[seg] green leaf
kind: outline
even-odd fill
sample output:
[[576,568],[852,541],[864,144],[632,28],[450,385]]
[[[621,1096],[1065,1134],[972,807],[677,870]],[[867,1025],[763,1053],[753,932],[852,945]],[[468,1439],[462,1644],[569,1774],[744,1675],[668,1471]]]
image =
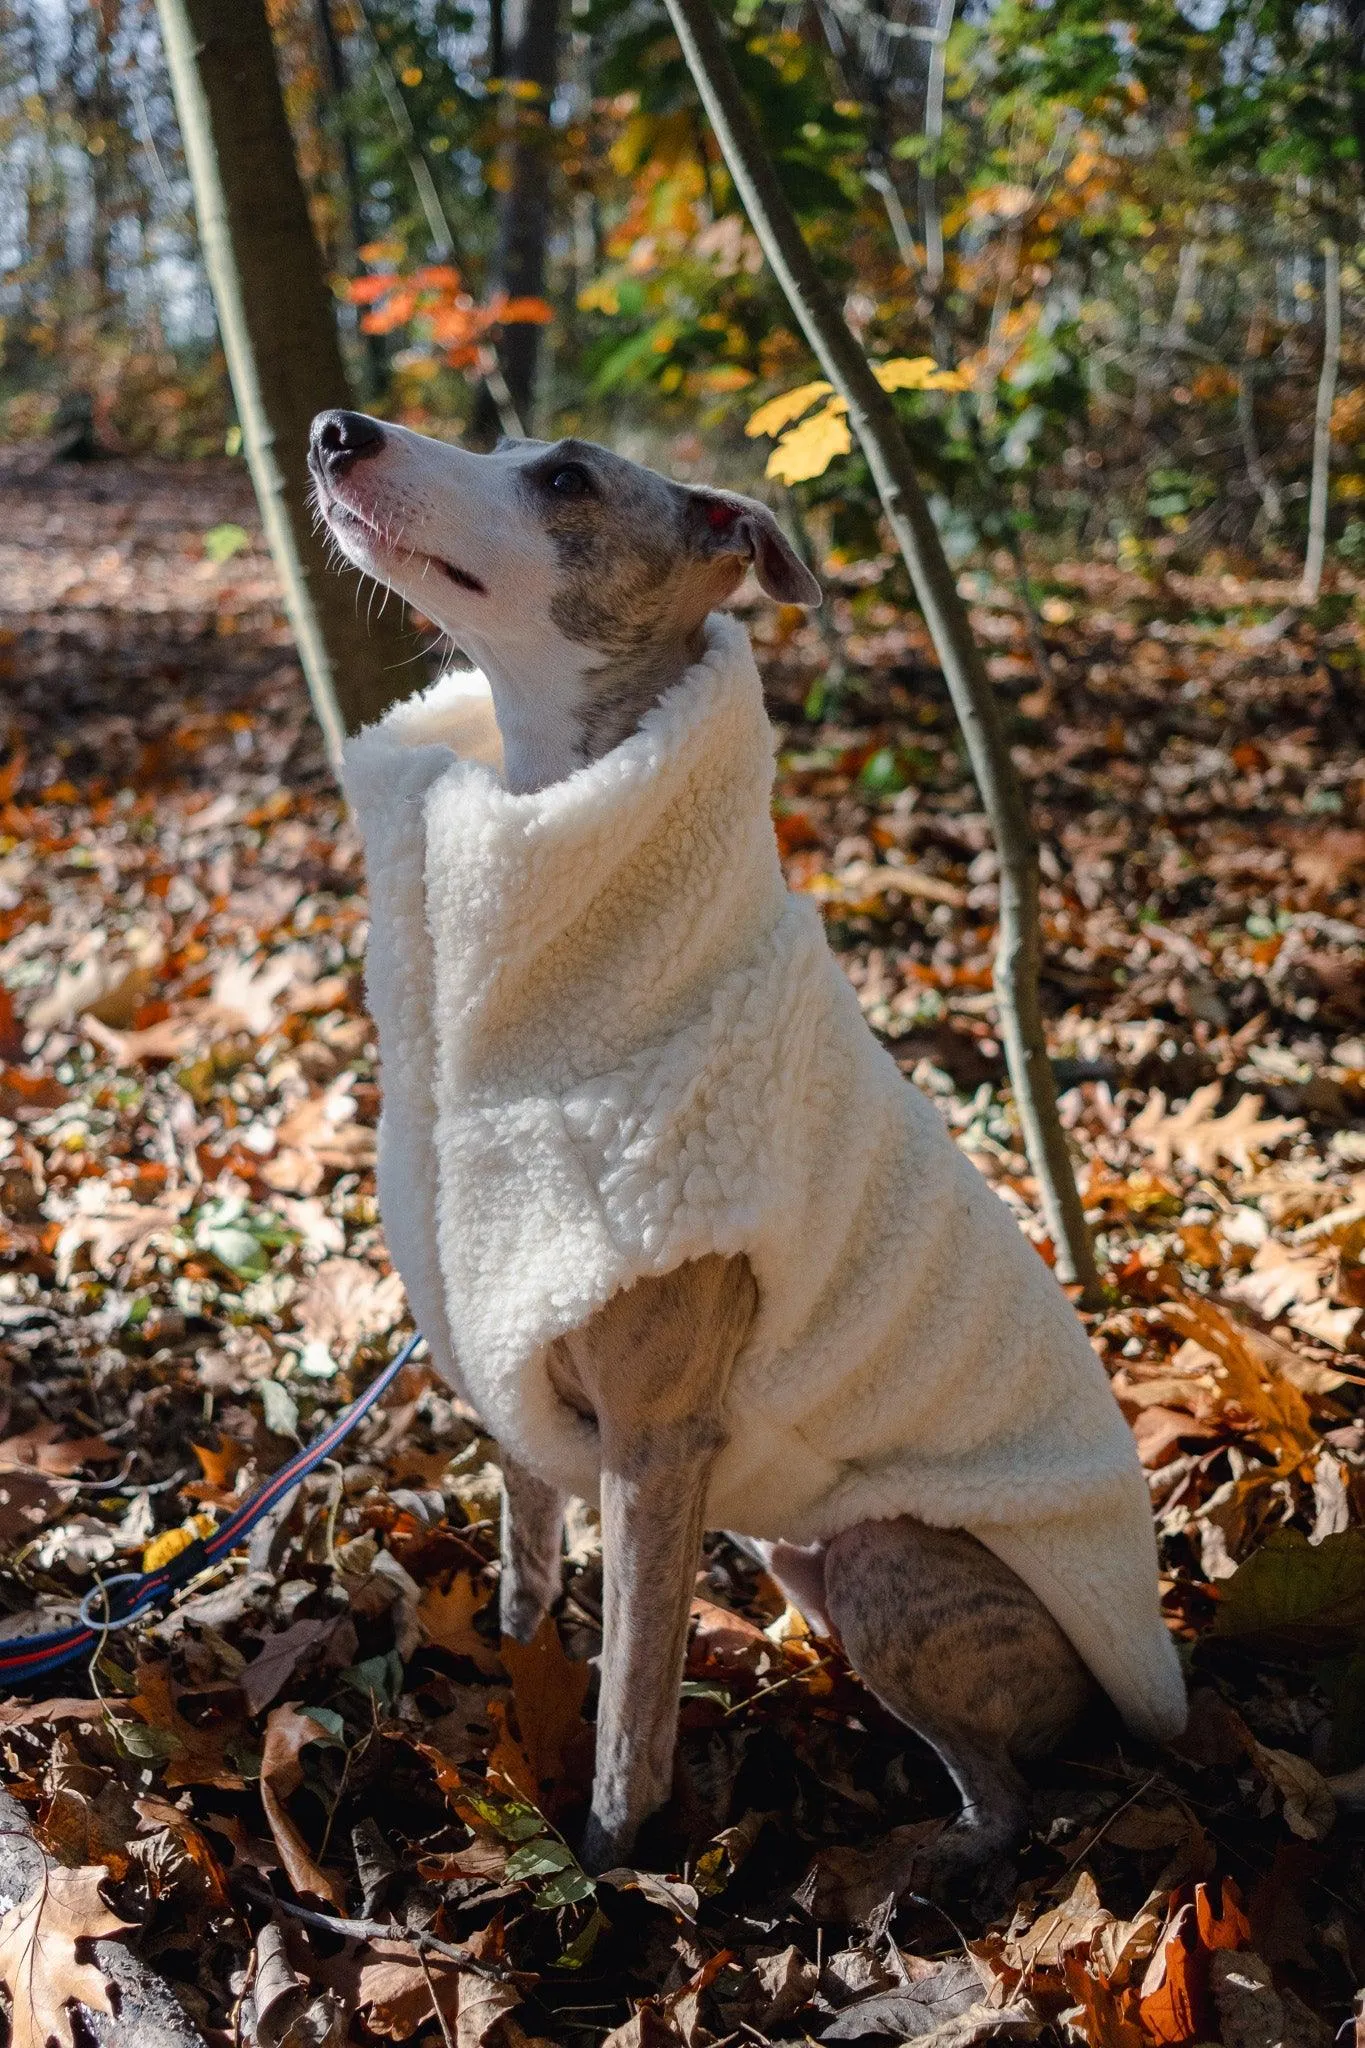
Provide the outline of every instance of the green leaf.
[[343,1682],[387,1708],[393,1706],[402,1691],[403,1665],[396,1651],[390,1651],[385,1655],[372,1657],[342,1671],[339,1675]]
[[680,1690],[680,1697],[685,1700],[695,1700],[711,1702],[727,1710],[732,1706],[732,1695],[724,1688],[716,1684],[699,1680],[683,1680]]
[[269,1268],[268,1256],[257,1234],[242,1221],[219,1223],[206,1214],[196,1223],[194,1243],[234,1277],[249,1281],[262,1277]]
[[163,1761],[179,1753],[184,1748],[180,1738],[170,1730],[148,1725],[141,1722],[118,1722],[113,1725],[116,1746],[130,1759],[143,1763]]
[[537,1894],[534,1903],[538,1909],[551,1910],[582,1901],[595,1896],[596,1888],[591,1878],[575,1865],[572,1869],[566,1869],[548,1881]]
[[577,1868],[576,1859],[564,1843],[547,1835],[528,1843],[508,1858],[505,1875],[514,1881],[550,1875],[570,1867]]
[[489,1826],[506,1840],[523,1841],[546,1832],[545,1819],[536,1809],[522,1802],[496,1800],[471,1791],[462,1791],[461,1798]]
[[[307,1712],[309,1718],[320,1725],[337,1745],[345,1745],[345,1724],[341,1715],[334,1710],[320,1707],[308,1707]],[[325,1740],[325,1736],[318,1736],[319,1741]]]
[[895,794],[907,787],[907,781],[895,747],[883,747],[870,757],[860,773],[859,784],[873,794]]
[[216,564],[224,564],[244,548],[250,545],[250,534],[239,525],[231,522],[225,522],[208,530],[203,537],[203,546],[205,557]]
[[604,1914],[596,1906],[578,1933],[555,1961],[554,1967],[568,1970],[581,1968],[589,1958],[599,1938],[609,1924]]
[[1314,1658],[1347,1655],[1358,1646],[1365,1647],[1365,1529],[1344,1529],[1315,1545],[1296,1529],[1278,1528],[1226,1583],[1215,1621],[1214,1633],[1222,1637],[1256,1638],[1259,1644],[1286,1654]]

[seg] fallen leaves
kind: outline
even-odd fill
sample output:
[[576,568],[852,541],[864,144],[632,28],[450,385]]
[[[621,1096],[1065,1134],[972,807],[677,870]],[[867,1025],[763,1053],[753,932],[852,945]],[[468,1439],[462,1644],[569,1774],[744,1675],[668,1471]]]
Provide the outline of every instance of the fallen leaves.
[[10,2048],[74,2048],[72,2005],[82,2005],[96,2012],[112,2015],[107,1979],[96,1964],[79,1957],[77,1946],[125,1931],[129,1924],[107,1906],[99,1890],[108,1873],[101,1864],[66,1868],[48,1863],[33,1890],[0,1918],[0,1978],[10,1994]]
[[469,1657],[485,1676],[499,1676],[503,1669],[502,1661],[487,1639],[473,1626],[475,1617],[488,1606],[492,1590],[488,1585],[478,1583],[471,1573],[456,1571],[444,1589],[433,1582],[425,1588],[417,1609],[417,1617],[427,1641],[456,1656]]
[[529,1645],[504,1637],[500,1656],[512,1683],[514,1730],[501,1702],[493,1702],[489,1710],[502,1726],[502,1733],[489,1758],[489,1772],[537,1807],[576,1779],[582,1784],[590,1774],[593,1736],[581,1713],[590,1678],[589,1666],[568,1660],[553,1620],[546,1617]]
[[334,1722],[320,1720],[316,1714],[288,1705],[273,1708],[267,1719],[260,1777],[261,1802],[285,1872],[296,1892],[325,1900],[337,1911],[345,1911],[345,1884],[336,1873],[324,1870],[315,1859],[285,1803],[303,1782],[302,1750],[312,1743],[336,1743],[338,1733]]
[[[1157,1514],[1166,1607],[1198,1690],[1190,1740],[1150,1755],[1087,1723],[1078,1748],[1034,1776],[1033,1824],[1009,1921],[984,1931],[951,1902],[972,1962],[937,1911],[886,1902],[940,1832],[952,1795],[823,1642],[815,1644],[720,1541],[709,1547],[690,1637],[675,1800],[640,1848],[641,1868],[589,1879],[574,1855],[591,1772],[590,1668],[600,1646],[600,1541],[576,1509],[558,1625],[526,1650],[495,1642],[497,1452],[446,1389],[420,1369],[236,1560],[136,1636],[111,1636],[97,1672],[104,1696],[0,1707],[5,1770],[56,1854],[110,1871],[139,1945],[199,1997],[211,2037],[436,2041],[518,2048],[536,2036],[703,2048],[710,2039],[911,2038],[948,2048],[1015,2034],[1119,2048],[1189,2048],[1188,2026],[1227,2048],[1323,2048],[1353,2014],[1347,1956],[1365,1955],[1360,1828],[1365,1710],[1365,1044],[1359,1037],[1360,836],[1305,809],[1319,774],[1352,801],[1355,749],[1310,724],[1303,669],[1325,639],[1295,609],[1263,645],[1220,581],[1133,595],[1095,561],[1065,567],[1040,602],[1053,680],[1043,692],[1014,595],[978,567],[964,581],[1001,690],[1019,701],[1019,748],[1042,822],[1048,1026],[1069,1137],[1113,1293],[1091,1330],[1137,1437]],[[359,987],[366,911],[356,840],[306,738],[303,687],[252,624],[175,640],[175,671],[139,678],[135,721],[99,711],[117,645],[90,656],[100,690],[62,723],[61,783],[45,781],[72,642],[63,638],[36,702],[18,667],[4,785],[0,962],[0,1516],[9,1606],[31,1627],[63,1620],[101,1574],[170,1553],[317,1430],[397,1339],[404,1311],[374,1210],[377,1074]],[[852,689],[817,725],[798,710],[827,653],[800,620],[756,614],[760,661],[781,732],[775,829],[792,884],[817,902],[870,1020],[1031,1232],[1039,1217],[1004,1072],[991,979],[999,878],[915,615],[833,566],[832,611]],[[288,1916],[296,1898],[384,1929],[343,1943]],[[194,508],[187,560],[202,569],[203,528],[251,519],[238,501]],[[257,548],[229,565],[268,605]],[[438,1940],[488,1958],[483,1974],[437,1952]],[[54,996],[53,1021],[35,1055],[34,1006]],[[157,589],[180,606],[183,563]],[[811,392],[778,432],[830,396]]]
[[1148,1150],[1158,1171],[1164,1171],[1177,1161],[1203,1173],[1214,1173],[1224,1162],[1249,1175],[1287,1138],[1304,1130],[1302,1118],[1262,1118],[1263,1096],[1244,1094],[1222,1118],[1213,1114],[1223,1093],[1223,1083],[1216,1081],[1194,1091],[1182,1109],[1170,1112],[1162,1089],[1153,1089],[1146,1106],[1130,1123],[1129,1134]]
[[294,1302],[294,1311],[303,1342],[299,1368],[312,1376],[326,1378],[349,1363],[359,1346],[383,1336],[397,1326],[405,1311],[405,1297],[400,1277],[392,1273],[381,1277],[372,1266],[354,1258],[336,1257],[323,1260]]

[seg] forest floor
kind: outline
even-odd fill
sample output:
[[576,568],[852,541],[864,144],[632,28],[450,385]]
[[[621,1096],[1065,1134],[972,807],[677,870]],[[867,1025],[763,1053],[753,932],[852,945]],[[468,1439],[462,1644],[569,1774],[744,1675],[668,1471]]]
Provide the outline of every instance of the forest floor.
[[[590,1515],[572,1517],[563,1609],[529,1651],[496,1639],[497,1448],[421,1366],[230,1563],[154,1620],[0,1708],[2,1778],[68,1879],[0,1923],[0,1977],[19,2002],[12,2038],[39,2044],[100,1981],[79,1943],[115,1913],[212,2042],[662,2043],[1069,2038],[1099,2048],[1365,2040],[1365,1274],[1365,707],[1359,610],[1342,594],[1301,612],[1291,584],[1217,564],[1196,577],[1094,561],[1051,565],[1041,583],[1045,678],[1008,583],[972,577],[974,614],[1007,697],[1044,850],[1049,1029],[1111,1298],[1090,1329],[1140,1444],[1160,1534],[1165,1602],[1195,1693],[1190,1733],[1170,1750],[1143,1749],[1100,1712],[1034,1777],[1033,1822],[1010,1913],[993,1924],[885,1895],[894,1856],[953,1810],[948,1780],[721,1539],[709,1542],[694,1613],[675,1800],[627,1871],[593,1885],[572,1858],[591,1769],[591,1658],[599,1643],[600,1551]],[[367,913],[358,843],[325,770],[240,471],[109,462],[0,481],[0,1361],[0,1602],[6,1632],[63,1622],[101,1576],[161,1561],[237,1502],[371,1378],[406,1330],[374,1205],[376,1072],[362,985]],[[868,1017],[1035,1239],[1042,1235],[994,1031],[989,969],[996,896],[989,842],[924,637],[863,569],[842,578],[824,624],[761,609],[752,618],[782,740],[776,823],[793,884],[819,899]],[[837,660],[848,670],[814,722],[801,709]]]

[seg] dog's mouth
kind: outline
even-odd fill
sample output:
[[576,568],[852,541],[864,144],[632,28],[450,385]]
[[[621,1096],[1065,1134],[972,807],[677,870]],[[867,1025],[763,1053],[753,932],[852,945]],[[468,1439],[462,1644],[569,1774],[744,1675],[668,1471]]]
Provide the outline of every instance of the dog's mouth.
[[455,585],[476,595],[487,595],[487,588],[479,578],[453,562],[420,549],[408,548],[390,538],[375,520],[342,498],[334,486],[311,462],[320,507],[327,522],[342,540],[348,529],[364,540],[368,552],[389,555],[405,565],[410,563],[436,570]]

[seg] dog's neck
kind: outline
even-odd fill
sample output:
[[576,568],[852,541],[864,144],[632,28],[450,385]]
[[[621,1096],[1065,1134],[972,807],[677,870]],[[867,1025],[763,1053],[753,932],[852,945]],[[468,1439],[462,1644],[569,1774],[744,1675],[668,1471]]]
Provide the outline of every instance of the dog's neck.
[[687,635],[663,638],[615,657],[604,658],[600,651],[560,641],[550,656],[489,646],[466,647],[489,681],[504,757],[504,782],[513,794],[528,794],[548,787],[604,756],[636,730],[646,714],[703,654],[705,642],[703,624]]

